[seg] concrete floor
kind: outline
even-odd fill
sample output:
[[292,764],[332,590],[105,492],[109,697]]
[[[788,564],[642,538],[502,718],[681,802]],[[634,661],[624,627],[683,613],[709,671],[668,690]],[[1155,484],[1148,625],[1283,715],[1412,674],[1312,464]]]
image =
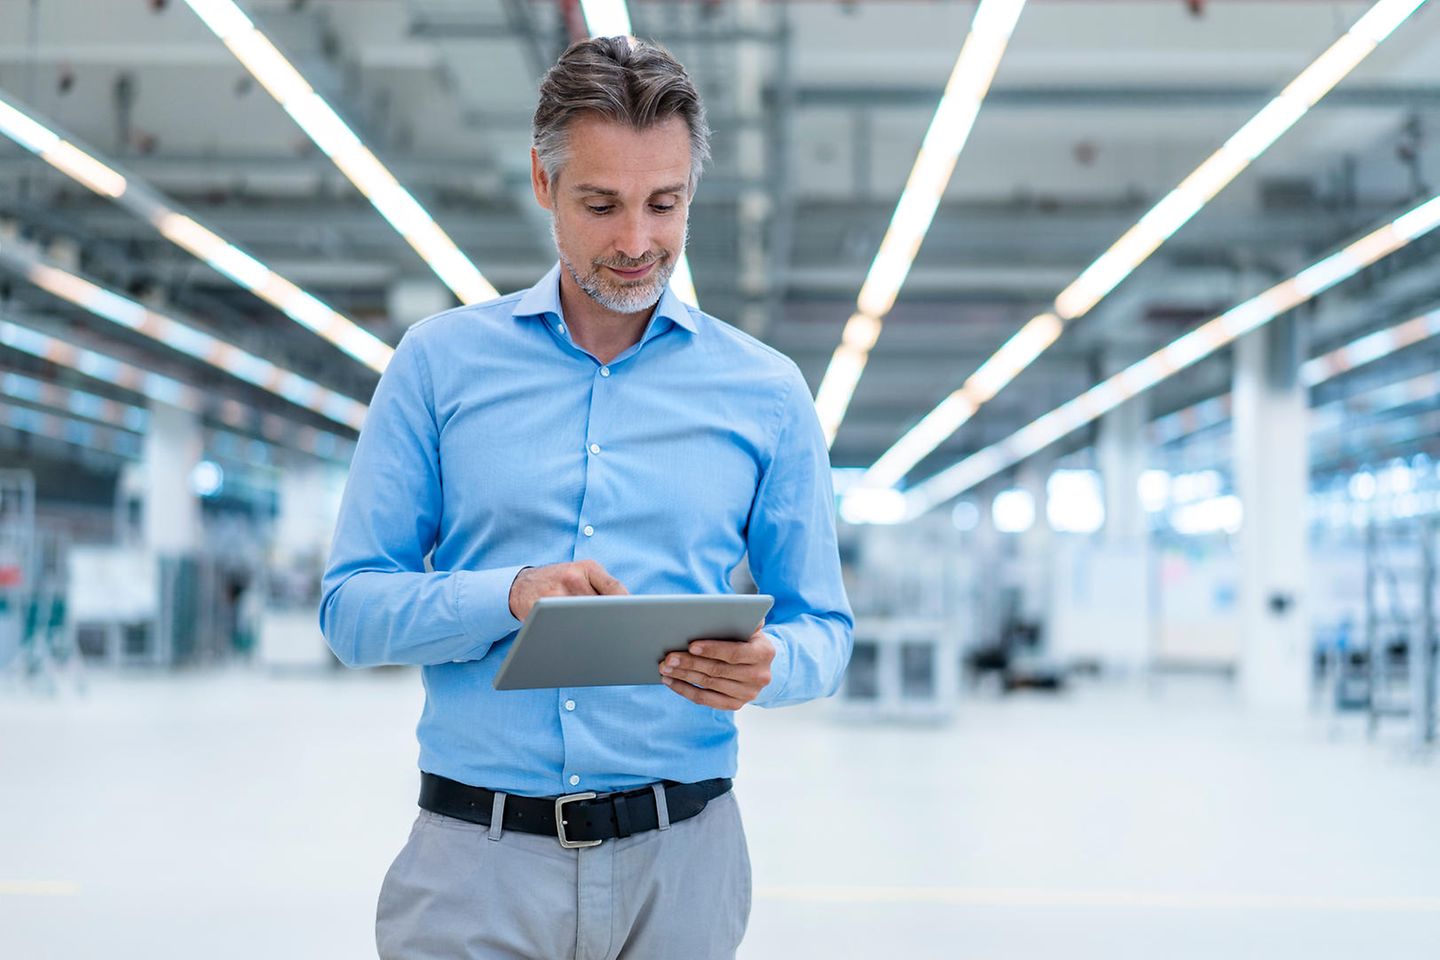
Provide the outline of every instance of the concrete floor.
[[[1160,958],[1387,959],[1440,957],[1440,764],[1403,749],[1403,729],[1368,744],[1357,723],[1255,715],[1217,686],[1187,681],[1149,690],[1096,685],[1062,697],[971,698],[948,727],[872,726],[841,720],[828,705],[742,715],[742,769],[737,787],[751,841],[757,898],[743,958]],[[408,672],[276,676],[232,670],[164,675],[91,673],[88,692],[48,698],[0,687],[0,956],[8,960],[123,958],[355,958],[373,956],[371,921],[379,879],[409,830],[416,784],[412,732],[421,699],[417,676]]]

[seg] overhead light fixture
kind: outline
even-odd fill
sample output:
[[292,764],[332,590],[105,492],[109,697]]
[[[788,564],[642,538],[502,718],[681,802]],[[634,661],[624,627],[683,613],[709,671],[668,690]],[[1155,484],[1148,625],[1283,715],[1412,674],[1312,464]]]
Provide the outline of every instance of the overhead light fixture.
[[[963,424],[986,402],[1025,369],[1059,337],[1063,325],[1086,314],[1288,130],[1427,0],[1379,0],[1359,20],[1187,177],[1156,204],[1056,297],[1052,309],[1029,320],[993,357],[877,460],[864,479],[864,486],[893,486]],[[1321,282],[1324,277],[1306,277],[1301,283]]]
[[118,198],[126,192],[128,184],[124,176],[80,149],[53,130],[29,116],[4,97],[0,97],[0,132],[70,176],[96,192],[111,198]]
[[1440,337],[1440,309],[1435,309],[1385,329],[1374,332],[1302,364],[1300,374],[1302,381],[1311,386],[1382,358],[1397,351],[1434,337]]
[[1430,199],[1297,274],[1211,320],[1001,440],[951,466],[906,492],[909,518],[919,516],[1008,467],[1037,452],[1124,402],[1311,298],[1440,226],[1440,195]]
[[816,394],[816,407],[828,447],[832,445],[886,316],[892,307],[924,239],[1006,49],[1026,0],[982,0],[975,12],[971,25],[885,234],[857,298],[857,311],[848,321]]
[[1352,423],[1355,414],[1375,414],[1440,397],[1440,372],[1427,372],[1396,382],[1384,384],[1356,395],[1341,398],[1312,409],[1312,429],[1316,432],[1341,429]]
[[106,425],[136,433],[144,433],[148,424],[148,412],[141,408],[77,389],[46,382],[14,372],[0,373],[0,394],[32,404],[62,410],[72,416],[100,422]]
[[93,153],[62,136],[58,129],[0,93],[0,132],[91,189],[116,201],[157,228],[164,237],[275,307],[294,320],[378,373],[384,370],[394,352],[388,344],[303,290],[180,210],[169,198],[138,178],[117,173]]
[[[1440,337],[1440,309],[1436,309],[1381,330],[1366,335],[1304,363],[1300,366],[1299,379],[1309,388],[1432,337]],[[1227,392],[1157,418],[1149,424],[1148,431],[1151,441],[1157,444],[1173,443],[1191,434],[1221,425],[1229,419],[1231,411],[1231,396]]]
[[906,518],[907,506],[904,494],[899,491],[888,489],[872,489],[860,491],[841,500],[840,516],[846,523],[859,524],[891,524],[903,522]]
[[632,28],[626,0],[581,0],[581,7],[589,35],[593,37],[620,36],[632,35]]
[[671,277],[670,284],[672,290],[684,303],[698,308],[699,304],[688,259],[688,254],[683,252]]
[[369,149],[324,98],[319,94],[233,0],[184,0],[199,17],[397,232],[403,237],[463,304],[492,299],[500,295],[419,203]]
[[[0,395],[36,406],[46,407],[70,417],[97,422],[105,426],[139,435],[144,434],[148,428],[149,412],[144,408],[77,389],[39,380],[16,372],[0,372]],[[207,432],[221,458],[256,467],[273,467],[275,460],[270,443],[211,427]]]
[[[1393,431],[1393,422],[1368,424],[1370,434],[1356,432],[1367,425],[1356,423],[1356,417],[1379,414],[1417,403],[1432,402],[1440,395],[1440,372],[1431,372],[1369,388],[1357,393],[1310,407],[1309,416],[1312,461],[1342,450],[1370,449],[1375,442],[1374,434]],[[1207,437],[1205,445],[1197,450],[1187,449],[1187,459],[1203,458],[1216,463],[1225,460],[1229,454],[1221,433]],[[1224,426],[1229,412],[1219,416],[1208,415],[1200,428]],[[1228,411],[1230,396],[1226,394],[1177,413],[1189,413],[1202,406],[1214,405],[1223,400]],[[1171,442],[1196,431],[1188,428],[1173,434],[1166,433],[1162,442]],[[1171,414],[1151,424],[1152,439],[1160,431],[1155,429],[1178,415]],[[1410,435],[1410,439],[1433,434],[1433,429],[1423,426],[1420,433]],[[1352,488],[1351,495],[1357,499],[1369,499]],[[1351,481],[1365,483],[1365,474],[1358,474]],[[1424,416],[1434,416],[1433,409]]]
[[138,460],[141,454],[141,437],[133,433],[56,413],[37,410],[0,401],[0,424],[16,430],[119,456],[125,459]]
[[21,275],[53,295],[101,317],[212,366],[275,395],[357,431],[363,422],[366,405],[340,394],[175,319],[104,288],[76,274],[41,260],[37,255],[13,246],[0,250],[0,266]]
[[218,419],[233,428],[242,430],[257,427],[269,442],[290,447],[316,456],[347,463],[354,443],[329,432],[316,429],[273,414],[266,414],[256,418],[248,407],[236,400],[216,398],[213,393],[124,362],[103,353],[74,345],[25,326],[0,319],[0,345],[75,371],[161,403],[198,413],[211,412]]

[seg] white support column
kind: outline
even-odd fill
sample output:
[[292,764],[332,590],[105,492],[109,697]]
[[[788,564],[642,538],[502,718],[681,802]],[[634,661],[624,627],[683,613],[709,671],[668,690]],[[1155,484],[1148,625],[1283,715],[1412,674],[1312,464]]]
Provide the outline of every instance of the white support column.
[[1052,549],[1054,537],[1046,515],[1047,491],[1046,486],[1053,464],[1040,458],[1032,458],[1021,465],[1017,474],[1015,486],[1032,494],[1035,512],[1034,521],[1029,529],[1019,534],[1019,581],[1021,592],[1020,615],[1025,619],[1039,624],[1047,643],[1053,643],[1053,626],[1050,615],[1052,607]]
[[1105,415],[1100,424],[1096,451],[1105,504],[1105,524],[1091,554],[1092,571],[1104,571],[1103,575],[1090,577],[1088,615],[1079,621],[1101,635],[1094,640],[1103,664],[1122,673],[1135,674],[1148,665],[1153,615],[1152,608],[1148,522],[1138,495],[1139,478],[1147,463],[1145,426],[1149,405],[1144,393]]
[[203,454],[203,439],[198,417],[192,412],[158,403],[151,403],[149,428],[144,438],[142,453],[143,492],[142,527],[144,545],[157,556],[175,556],[195,550],[200,546],[200,509],[199,500],[192,486],[192,475]]
[[344,483],[345,469],[308,456],[293,453],[282,462],[278,494],[278,511],[268,567],[271,588],[260,616],[258,661],[270,667],[320,667],[333,663],[318,625],[315,611],[318,600],[318,586],[332,541]]
[[339,512],[339,503],[344,481],[343,469],[309,456],[294,453],[284,461],[279,480],[278,509],[272,561],[283,566],[299,563],[325,564]]
[[1299,320],[1292,313],[1240,339],[1236,344],[1233,397],[1235,484],[1244,509],[1238,547],[1240,565],[1241,677],[1243,694],[1251,704],[1290,708],[1304,707],[1308,699],[1311,642],[1309,625],[1307,524],[1308,474],[1308,393],[1297,375],[1303,352]]
[[971,645],[998,641],[1001,622],[1000,598],[1004,587],[1003,573],[1007,562],[1006,545],[1002,536],[996,529],[993,520],[993,495],[999,488],[993,485],[971,493],[978,512],[978,522],[970,536],[968,548],[976,559],[975,604],[971,638],[967,642]]
[[1138,493],[1139,478],[1147,464],[1145,427],[1148,410],[1148,394],[1141,394],[1104,415],[1100,422],[1096,448],[1097,466],[1101,476],[1105,507],[1104,540],[1111,544],[1131,543],[1148,539],[1148,526]]
[[195,642],[196,628],[193,617],[186,615],[181,599],[182,558],[195,553],[201,545],[201,510],[191,477],[203,454],[203,436],[197,414],[159,403],[151,403],[148,429],[143,439],[140,493],[141,503],[140,525],[143,547],[155,565],[157,611],[147,657],[156,664],[172,664],[184,642]]

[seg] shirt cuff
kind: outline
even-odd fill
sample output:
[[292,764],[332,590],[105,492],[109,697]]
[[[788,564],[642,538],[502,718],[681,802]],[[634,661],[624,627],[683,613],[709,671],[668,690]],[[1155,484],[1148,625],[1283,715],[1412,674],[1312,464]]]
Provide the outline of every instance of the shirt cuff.
[[766,706],[779,700],[791,674],[791,654],[788,642],[774,632],[764,633],[771,641],[775,649],[775,655],[771,665],[771,681],[762,689],[754,702],[758,706]]
[[458,616],[467,636],[480,647],[480,656],[492,644],[519,629],[521,623],[511,613],[509,601],[511,587],[518,573],[528,567],[521,565],[480,571],[458,571],[454,574],[456,585],[456,601]]

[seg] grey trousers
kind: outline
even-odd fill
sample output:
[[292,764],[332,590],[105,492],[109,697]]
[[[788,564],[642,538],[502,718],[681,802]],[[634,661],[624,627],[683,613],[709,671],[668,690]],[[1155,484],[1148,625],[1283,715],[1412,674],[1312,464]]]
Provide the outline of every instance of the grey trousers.
[[386,874],[377,903],[376,938],[381,960],[479,960],[483,958],[526,958],[532,960],[693,960],[733,958],[747,926],[751,905],[751,868],[739,809],[733,790],[710,802],[698,816],[658,829],[584,849],[565,849],[552,837],[494,829],[420,810],[407,842]]

